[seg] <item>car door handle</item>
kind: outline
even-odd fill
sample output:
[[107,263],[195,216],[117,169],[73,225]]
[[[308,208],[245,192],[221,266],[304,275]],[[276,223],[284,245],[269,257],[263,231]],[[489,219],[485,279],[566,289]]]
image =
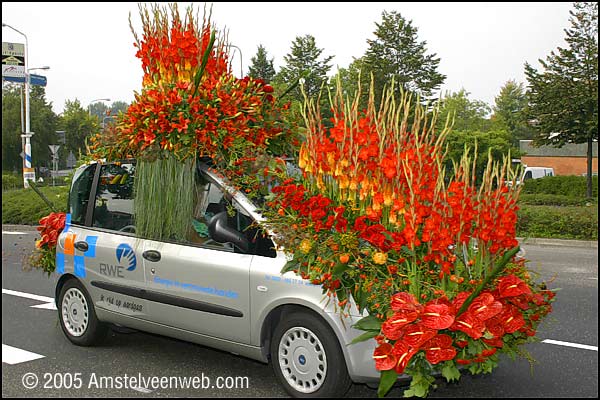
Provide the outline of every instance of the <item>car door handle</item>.
[[88,243],[85,241],[77,241],[74,246],[79,250],[83,252],[84,252],[88,251],[89,247]]
[[147,250],[143,252],[142,256],[149,261],[153,262],[157,262],[160,261],[161,257],[161,253],[155,250]]

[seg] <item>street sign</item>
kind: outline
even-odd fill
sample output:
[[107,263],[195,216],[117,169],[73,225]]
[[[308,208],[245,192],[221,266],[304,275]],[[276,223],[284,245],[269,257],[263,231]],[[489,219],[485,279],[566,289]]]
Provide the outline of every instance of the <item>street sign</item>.
[[58,151],[60,147],[59,145],[48,145],[48,147],[49,147],[52,154],[57,154]]
[[76,159],[72,151],[71,151],[68,156],[67,159],[67,168],[74,168],[76,165],[77,160]]
[[[34,74],[30,74],[30,85],[44,86],[44,88],[47,84],[47,78],[44,76]],[[3,75],[3,80],[8,81],[16,83],[25,83],[25,78],[23,75],[22,77],[6,76]]]
[[25,77],[25,57],[24,44],[19,43],[2,42],[2,77]]

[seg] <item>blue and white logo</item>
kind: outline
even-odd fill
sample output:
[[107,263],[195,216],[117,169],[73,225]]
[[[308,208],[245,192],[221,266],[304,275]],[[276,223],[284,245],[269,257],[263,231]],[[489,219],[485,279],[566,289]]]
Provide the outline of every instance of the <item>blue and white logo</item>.
[[132,248],[127,244],[123,243],[118,246],[116,250],[116,256],[119,263],[127,263],[127,271],[131,271],[135,270],[136,266],[136,257],[134,252]]

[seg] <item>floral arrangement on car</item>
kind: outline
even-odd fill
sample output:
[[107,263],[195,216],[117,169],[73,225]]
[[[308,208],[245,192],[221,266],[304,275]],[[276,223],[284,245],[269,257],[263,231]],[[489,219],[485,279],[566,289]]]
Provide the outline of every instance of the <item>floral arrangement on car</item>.
[[53,212],[39,220],[38,230],[41,238],[36,241],[34,253],[29,258],[28,265],[42,270],[49,275],[56,270],[56,248],[58,238],[65,226],[66,214],[59,212]]
[[[233,75],[228,53],[227,37],[211,26],[210,15],[205,13],[201,27],[194,17],[192,6],[188,7],[183,20],[178,12],[177,5],[140,7],[140,14],[143,26],[142,38],[138,37],[130,20],[130,25],[135,38],[136,56],[141,60],[144,73],[141,92],[135,94],[135,100],[114,126],[92,138],[90,148],[96,158],[117,159],[138,158],[136,182],[136,230],[144,236],[157,238],[185,236],[185,230],[190,228],[185,222],[171,224],[175,230],[166,233],[164,223],[155,216],[164,215],[166,220],[190,217],[183,211],[192,209],[195,163],[197,159],[204,157],[210,158],[214,166],[240,189],[251,195],[258,195],[264,186],[265,175],[258,172],[264,170],[269,159],[266,155],[275,150],[289,149],[289,127],[281,116],[288,106],[279,104],[274,95],[272,87],[261,80],[247,77],[237,78]],[[156,204],[165,206],[157,209]]]
[[307,137],[300,150],[299,166],[303,174],[297,177],[280,176],[280,185],[274,187],[266,212],[266,226],[279,238],[278,242],[292,257],[282,272],[292,271],[320,286],[342,315],[355,311],[369,313],[353,327],[366,331],[354,341],[377,340],[372,362],[381,373],[379,396],[385,395],[401,373],[410,375],[413,380],[403,395],[426,397],[434,382],[434,375],[441,373],[448,381],[460,379],[460,369],[468,369],[472,374],[488,373],[497,366],[500,353],[528,355],[521,345],[533,340],[539,323],[552,309],[553,292],[535,281],[524,260],[516,257],[519,247],[515,235],[520,186],[506,184],[515,179],[506,159],[494,162],[490,159],[481,183],[475,181],[475,157],[466,149],[462,160],[454,165],[452,174],[444,168],[444,143],[449,127],[436,133],[436,111],[429,113],[406,94],[396,103],[392,86],[385,91],[381,106],[376,110],[372,88],[367,110],[358,110],[358,100],[352,102],[343,96],[339,81],[336,93],[330,97],[333,115],[331,129],[323,125],[318,107],[308,102],[306,117]]

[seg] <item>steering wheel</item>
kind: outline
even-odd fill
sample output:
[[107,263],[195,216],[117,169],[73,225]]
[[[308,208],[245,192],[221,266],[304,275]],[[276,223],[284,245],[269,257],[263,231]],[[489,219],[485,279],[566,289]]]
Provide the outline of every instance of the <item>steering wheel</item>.
[[118,230],[118,231],[123,232],[128,232],[135,233],[136,231],[135,225],[126,225]]

